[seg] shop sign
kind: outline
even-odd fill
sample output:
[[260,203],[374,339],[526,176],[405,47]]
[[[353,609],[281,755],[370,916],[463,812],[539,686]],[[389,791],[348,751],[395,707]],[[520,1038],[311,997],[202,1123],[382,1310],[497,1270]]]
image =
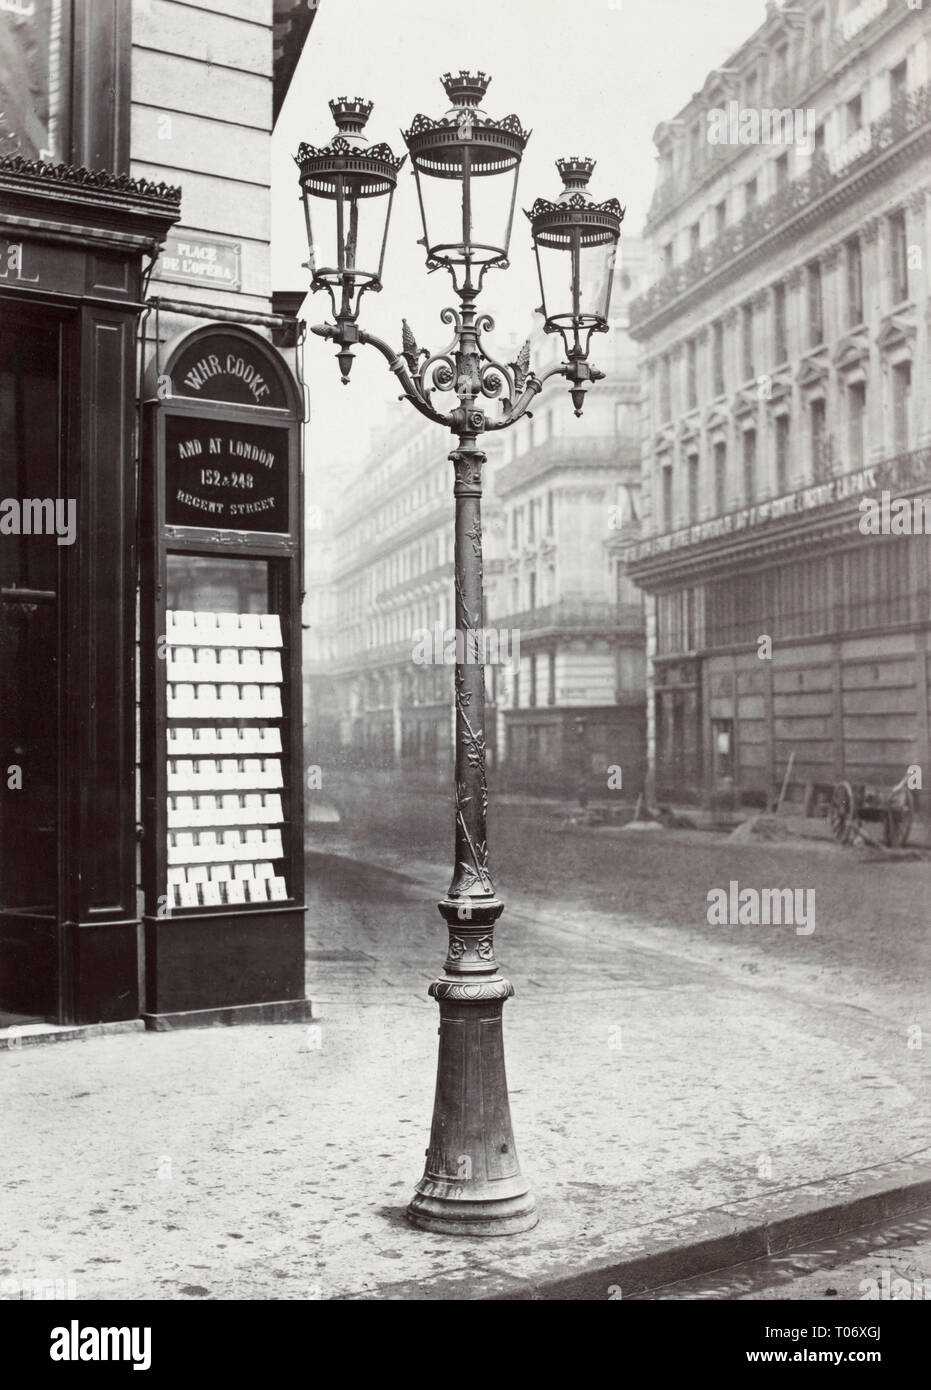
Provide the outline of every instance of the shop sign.
[[210,335],[209,340],[200,339],[181,352],[171,372],[171,395],[224,403],[285,409],[288,404],[281,381],[259,349],[239,336],[218,332]]
[[256,532],[287,532],[289,528],[288,503],[289,463],[289,430],[285,427],[171,415],[167,418],[165,429],[165,520],[167,525]]
[[628,548],[624,555],[628,562],[634,562],[648,557],[738,532],[768,522],[787,518],[873,491],[882,486],[908,486],[918,481],[919,470],[914,454],[905,454],[882,464],[875,465],[850,474],[841,475],[824,482],[669,533],[645,540]]

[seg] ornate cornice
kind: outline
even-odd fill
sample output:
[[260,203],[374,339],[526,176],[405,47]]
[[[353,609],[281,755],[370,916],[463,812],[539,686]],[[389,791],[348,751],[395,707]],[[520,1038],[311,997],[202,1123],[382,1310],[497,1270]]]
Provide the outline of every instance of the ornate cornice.
[[154,200],[180,204],[182,188],[162,183],[155,184],[143,178],[134,178],[126,174],[116,174],[103,170],[94,171],[61,163],[54,166],[41,160],[29,160],[20,155],[0,155],[0,178],[21,179],[30,184],[37,180],[41,183],[78,188],[83,191],[96,190],[112,195],[126,194],[136,200]]

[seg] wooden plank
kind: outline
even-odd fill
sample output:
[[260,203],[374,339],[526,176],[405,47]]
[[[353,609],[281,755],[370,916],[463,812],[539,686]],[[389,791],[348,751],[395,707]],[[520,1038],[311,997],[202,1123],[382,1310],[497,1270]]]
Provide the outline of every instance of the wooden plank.
[[737,719],[758,720],[763,720],[765,712],[765,701],[763,695],[748,695],[738,698],[737,705]]
[[830,739],[832,727],[831,716],[819,717],[778,718],[774,720],[774,731],[777,739],[799,740],[810,739]]
[[871,661],[883,658],[908,656],[914,651],[914,642],[911,632],[874,635],[868,638],[852,638],[841,641],[841,653],[845,662],[858,660]]
[[831,691],[833,687],[832,669],[830,665],[816,666],[782,670],[773,669],[773,685],[774,695],[798,691]]
[[842,709],[845,714],[892,714],[899,713],[916,714],[920,702],[917,690],[913,687],[892,687],[879,690],[869,689],[844,690],[842,694]]
[[810,715],[829,715],[833,707],[833,695],[831,690],[820,692],[773,695],[773,716],[778,717],[796,717]]
[[913,686],[915,679],[915,660],[877,661],[871,663],[855,664],[845,663],[842,669],[843,689],[854,689],[902,686]]

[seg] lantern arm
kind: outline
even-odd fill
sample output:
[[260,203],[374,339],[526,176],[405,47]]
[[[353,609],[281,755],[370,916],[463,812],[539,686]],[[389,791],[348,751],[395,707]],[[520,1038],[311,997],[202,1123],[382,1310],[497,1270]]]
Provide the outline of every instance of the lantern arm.
[[[345,350],[352,344],[372,345],[385,357],[390,369],[397,377],[402,388],[403,396],[423,415],[434,423],[440,424],[448,428],[452,427],[452,417],[437,411],[433,408],[427,395],[422,388],[420,374],[412,376],[407,361],[383,340],[355,325],[325,323],[312,326],[311,332],[325,339],[334,341]],[[348,326],[351,332],[346,332]]]

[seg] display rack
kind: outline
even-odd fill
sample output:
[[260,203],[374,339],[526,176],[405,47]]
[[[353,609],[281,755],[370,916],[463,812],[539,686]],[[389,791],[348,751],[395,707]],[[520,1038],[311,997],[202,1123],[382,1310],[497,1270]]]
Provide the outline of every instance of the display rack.
[[[284,870],[281,737],[282,636],[279,616],[166,610],[167,729],[167,896],[171,908],[234,906],[287,900],[288,892]],[[261,724],[242,724],[244,719],[261,719]]]

